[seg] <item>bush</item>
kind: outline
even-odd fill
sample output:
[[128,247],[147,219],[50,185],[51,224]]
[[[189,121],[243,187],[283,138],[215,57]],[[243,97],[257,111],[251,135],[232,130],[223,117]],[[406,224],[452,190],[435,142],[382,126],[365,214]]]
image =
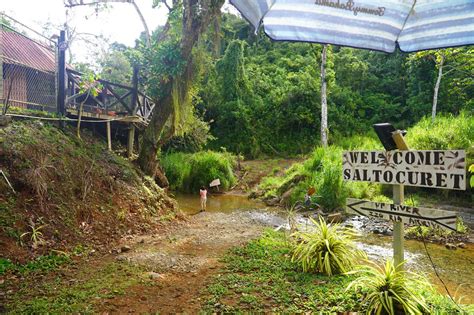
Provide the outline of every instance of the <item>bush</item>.
[[335,144],[341,147],[345,150],[381,150],[383,149],[382,145],[378,139],[374,132],[371,132],[366,135],[356,135],[349,137],[342,137],[335,141]]
[[422,314],[423,311],[429,313],[427,304],[422,294],[422,288],[430,288],[430,284],[420,275],[405,271],[400,268],[396,268],[392,261],[388,260],[384,266],[372,265],[364,266],[352,273],[359,273],[363,275],[349,284],[347,290],[352,288],[361,289],[368,292],[365,296],[364,302],[368,304],[366,310],[366,314]]
[[161,160],[161,164],[165,172],[167,178],[170,184],[170,188],[173,190],[183,190],[183,182],[185,177],[189,176],[190,171],[190,167],[189,160],[192,154],[178,153],[171,153],[163,156]]
[[188,192],[198,191],[201,186],[208,186],[210,182],[216,179],[220,179],[221,183],[221,189],[229,189],[235,182],[235,177],[233,173],[233,168],[235,164],[235,157],[227,152],[222,153],[210,151],[203,151],[192,154],[178,153],[173,153],[166,155],[162,158],[162,165],[170,183],[171,189],[179,191]]
[[272,197],[283,194],[290,189],[292,189],[290,200],[290,204],[294,204],[297,200],[303,200],[305,194],[310,186],[316,189],[316,201],[325,211],[331,211],[344,207],[346,197],[350,196],[358,198],[370,198],[380,194],[380,187],[374,184],[358,182],[344,182],[342,176],[342,148],[335,146],[330,146],[326,148],[317,147],[306,161],[302,163],[297,163],[287,170],[283,177],[268,177],[263,180],[259,188],[265,190],[265,197]]
[[338,224],[327,224],[323,218],[319,216],[319,223],[312,219],[311,220],[315,226],[315,229],[309,232],[297,232],[293,234],[299,243],[295,246],[291,260],[296,263],[302,268],[304,272],[320,272],[329,276],[347,272],[351,270],[355,264],[357,259],[364,257],[364,253],[356,248],[356,246],[352,239],[355,234],[350,230],[342,227]]
[[425,117],[421,120],[413,127],[409,129],[406,138],[410,148],[418,150],[436,150],[459,149],[470,149],[474,144],[474,116],[463,113],[457,116],[449,115],[438,115],[433,125],[431,121],[431,117]]

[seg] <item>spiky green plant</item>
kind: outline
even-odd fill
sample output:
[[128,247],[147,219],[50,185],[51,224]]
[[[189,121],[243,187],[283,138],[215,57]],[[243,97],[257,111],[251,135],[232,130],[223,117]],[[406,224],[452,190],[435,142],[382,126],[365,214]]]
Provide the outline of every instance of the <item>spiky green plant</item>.
[[297,232],[293,234],[297,241],[291,260],[302,268],[304,272],[320,272],[329,276],[350,271],[358,260],[365,257],[365,253],[357,249],[353,239],[355,233],[353,230],[345,228],[337,224],[327,223],[320,215],[319,222],[311,218],[311,220],[314,225],[314,230],[303,232]]
[[33,248],[37,248],[40,244],[44,243],[44,237],[42,232],[41,231],[41,230],[48,225],[45,225],[37,226],[32,222],[29,226],[31,230],[22,234],[21,233],[20,239],[30,234],[30,238],[32,242],[32,246]]
[[349,273],[358,273],[362,275],[348,285],[347,290],[354,289],[362,289],[367,292],[363,301],[367,304],[366,314],[386,314],[393,315],[402,313],[405,314],[422,314],[424,311],[429,313],[429,309],[425,300],[421,293],[421,288],[429,288],[432,286],[421,276],[408,271],[404,271],[401,263],[397,268],[391,260],[387,260],[384,266],[380,266],[372,262],[368,265],[363,266],[356,270]]

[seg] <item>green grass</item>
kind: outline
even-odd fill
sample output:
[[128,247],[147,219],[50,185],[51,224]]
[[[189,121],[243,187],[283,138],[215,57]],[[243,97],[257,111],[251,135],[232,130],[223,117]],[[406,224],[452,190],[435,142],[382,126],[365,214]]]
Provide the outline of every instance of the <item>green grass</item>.
[[8,271],[14,271],[24,275],[37,272],[47,272],[56,269],[60,266],[67,263],[71,262],[70,256],[64,253],[58,253],[54,252],[47,255],[39,256],[32,260],[24,264],[16,264],[12,263],[9,259],[0,258],[0,276]]
[[[285,234],[267,229],[260,238],[252,241],[245,246],[232,248],[223,259],[225,265],[218,275],[213,278],[211,282],[202,293],[204,304],[203,312],[208,313],[317,313],[359,312],[364,313],[367,309],[367,305],[362,299],[368,292],[367,288],[348,288],[350,283],[363,275],[357,274],[350,274],[331,276],[302,272],[300,268],[291,262],[291,246]],[[426,287],[420,287],[418,293],[422,295],[431,314],[456,314],[457,306],[447,298]],[[465,311],[472,311],[473,305],[460,305]]]
[[434,125],[431,121],[431,117],[426,117],[421,120],[413,127],[409,129],[406,138],[410,148],[420,150],[429,150],[468,149],[474,145],[474,116],[464,112],[457,116],[451,115],[437,115]]
[[205,312],[278,312],[291,313],[307,311],[307,312],[323,310],[330,312],[339,312],[353,310],[357,310],[357,304],[361,296],[353,292],[346,292],[345,288],[354,277],[348,276],[337,276],[329,277],[317,274],[303,273],[295,264],[291,263],[291,250],[284,234],[267,230],[260,239],[252,241],[246,246],[232,249],[223,260],[227,265],[219,276],[215,277],[212,284],[207,287],[205,294]]
[[51,283],[47,282],[38,284],[31,287],[31,284],[24,285],[20,291],[14,296],[13,301],[6,306],[8,313],[13,314],[59,314],[72,313],[91,314],[95,313],[94,305],[102,299],[106,299],[125,294],[128,287],[138,284],[145,284],[151,281],[141,276],[143,272],[140,268],[126,263],[116,263],[114,262],[97,269],[91,268],[85,268],[82,273],[76,276],[77,281],[72,284],[65,279],[58,278]]

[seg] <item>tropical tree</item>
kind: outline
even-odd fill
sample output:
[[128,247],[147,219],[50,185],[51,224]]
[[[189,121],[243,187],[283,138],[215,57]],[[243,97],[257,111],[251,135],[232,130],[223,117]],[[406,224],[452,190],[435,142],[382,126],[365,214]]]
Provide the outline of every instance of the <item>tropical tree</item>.
[[432,114],[431,112],[432,122],[434,122],[437,111],[439,92],[443,76],[446,76],[453,72],[458,71],[465,72],[472,77],[474,74],[473,66],[474,58],[474,49],[470,48],[469,49],[463,48],[447,48],[449,49],[433,50],[424,51],[416,53],[411,56],[412,61],[422,58],[428,59],[433,61],[437,70],[437,75],[433,90],[432,105]]
[[149,89],[149,93],[155,100],[156,106],[150,122],[143,135],[142,144],[138,160],[139,165],[145,173],[153,177],[157,176],[158,184],[166,185],[166,178],[157,163],[157,155],[160,137],[168,120],[176,109],[188,104],[189,91],[193,78],[195,67],[193,55],[193,49],[207,27],[220,13],[224,0],[173,0],[171,6],[164,1],[161,2],[169,8],[168,20],[155,39],[145,56],[150,68],[147,85]]

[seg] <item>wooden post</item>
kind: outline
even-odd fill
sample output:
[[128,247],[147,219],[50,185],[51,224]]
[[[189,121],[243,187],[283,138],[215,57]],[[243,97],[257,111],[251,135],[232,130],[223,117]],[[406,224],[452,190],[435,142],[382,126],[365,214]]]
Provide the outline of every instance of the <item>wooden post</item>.
[[[60,31],[60,36],[58,40],[58,62],[57,83],[58,81],[57,88],[57,111],[59,116],[62,117],[66,116],[65,99],[65,86],[66,88],[65,81],[66,77],[65,58],[65,52],[67,44],[65,36],[65,30]],[[61,121],[60,124],[62,128],[65,126],[63,121]]]
[[[393,252],[394,262],[395,266],[399,266],[404,260],[404,226],[403,222],[394,222],[393,229]],[[404,185],[393,185],[393,203],[396,204],[402,205],[404,201]],[[409,150],[409,149],[402,135],[401,131],[397,130],[398,131],[393,132],[392,137],[399,150]],[[400,267],[401,270],[403,267]]]
[[[404,227],[403,222],[394,222],[393,227],[393,254],[395,266],[397,266],[404,261]],[[393,185],[393,203],[396,204],[402,205],[404,201],[404,185]]]
[[135,135],[135,127],[132,123],[130,126],[130,128],[128,134],[128,139],[127,154],[128,158],[131,158],[133,154],[134,143]]
[[111,133],[111,122],[109,121],[106,122],[106,126],[107,132],[106,130],[107,135],[107,139],[108,149],[110,151],[112,151]]
[[101,92],[102,102],[104,105],[105,114],[108,115],[108,111],[107,96],[107,84],[104,84]]
[[137,99],[138,101],[138,80],[139,70],[138,66],[134,66],[133,69],[132,86],[133,90],[132,91],[130,108],[132,109],[131,115],[135,115],[137,112],[138,108],[138,104]]
[[[3,70],[3,57],[0,57],[0,103],[4,105],[2,106],[6,106],[5,102],[4,93],[4,89]],[[2,37],[3,35],[3,26],[4,25],[0,24],[0,56],[3,56],[3,42],[4,42]],[[3,17],[1,13],[0,14],[0,19],[3,19]],[[1,112],[0,115],[2,114]]]

